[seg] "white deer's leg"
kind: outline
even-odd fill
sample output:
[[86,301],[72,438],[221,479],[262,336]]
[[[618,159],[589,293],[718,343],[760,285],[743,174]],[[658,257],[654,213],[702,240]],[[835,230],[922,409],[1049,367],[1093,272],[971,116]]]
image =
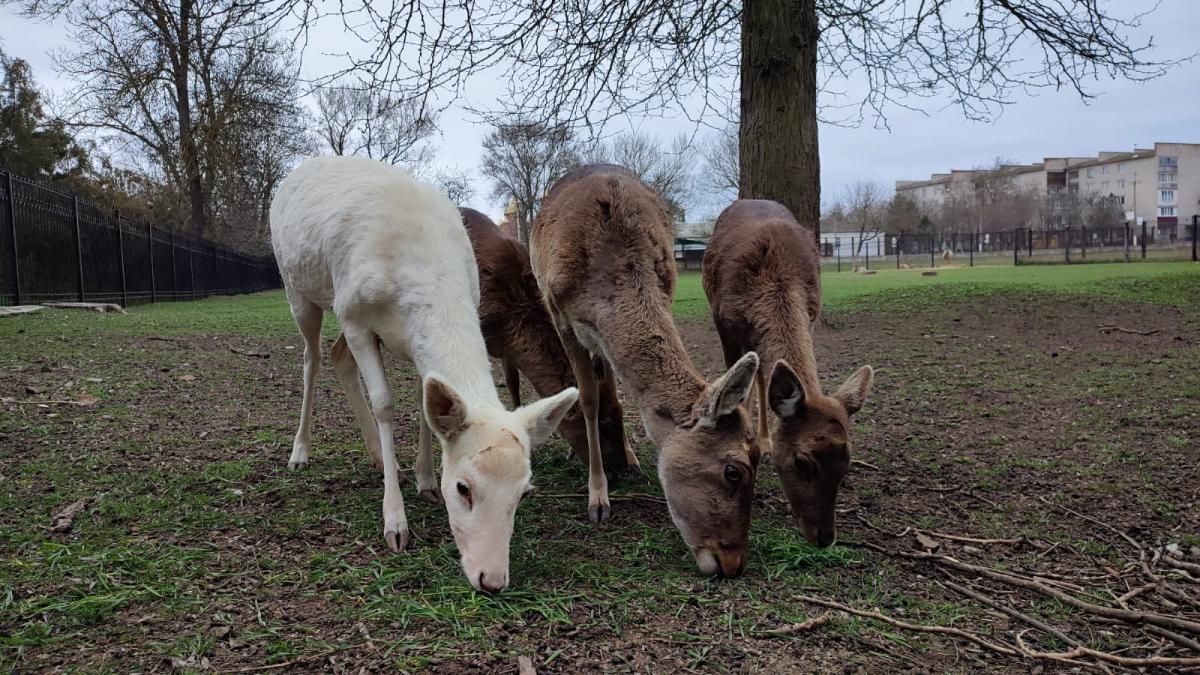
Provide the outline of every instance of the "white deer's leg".
[[393,441],[393,420],[394,414],[392,396],[376,339],[372,333],[347,324],[344,333],[348,347],[358,365],[370,399],[372,412],[376,422],[382,459],[384,495],[383,503],[384,537],[392,551],[402,551],[409,541],[409,532],[398,477]]
[[379,435],[376,422],[365,399],[356,361],[348,346],[344,335],[340,335],[331,350],[331,357],[335,371],[362,432],[369,455],[378,470],[383,471],[383,460],[381,455]]
[[416,480],[419,495],[427,501],[437,504],[442,503],[442,498],[433,467],[433,459],[431,430],[424,415],[423,388],[418,380],[417,397],[419,427],[418,450],[415,465]]
[[609,501],[607,480],[604,470],[599,438],[597,417],[598,411],[599,386],[593,366],[591,354],[580,344],[570,328],[559,332],[579,388],[579,404],[584,415],[588,441],[589,471],[588,475],[589,517],[594,522],[603,522],[611,519],[611,506]]
[[293,448],[288,465],[289,469],[297,469],[306,465],[311,447],[311,430],[315,391],[315,383],[320,364],[320,333],[323,315],[322,309],[316,305],[301,298],[296,298],[291,302],[293,315],[304,341],[303,394],[300,422],[294,440]]

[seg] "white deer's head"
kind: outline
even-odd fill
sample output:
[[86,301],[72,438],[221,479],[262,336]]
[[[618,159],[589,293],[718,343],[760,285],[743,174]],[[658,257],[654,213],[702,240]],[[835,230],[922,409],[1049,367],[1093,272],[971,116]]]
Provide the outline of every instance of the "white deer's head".
[[446,505],[450,527],[461,555],[462,566],[469,581],[476,590],[499,592],[509,584],[509,553],[516,508],[531,488],[530,450],[549,437],[579,396],[574,387],[511,412],[495,406],[469,405],[436,373],[425,376],[423,387],[424,415],[443,446],[441,490]]

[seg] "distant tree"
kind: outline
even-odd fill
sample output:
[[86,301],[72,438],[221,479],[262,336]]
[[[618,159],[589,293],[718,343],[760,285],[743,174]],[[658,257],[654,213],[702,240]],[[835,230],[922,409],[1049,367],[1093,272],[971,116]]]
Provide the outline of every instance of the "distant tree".
[[492,180],[492,197],[501,201],[516,200],[518,237],[524,244],[529,245],[529,228],[541,201],[555,181],[580,163],[580,151],[573,132],[569,127],[551,124],[526,118],[514,118],[497,124],[483,141],[482,173]]
[[728,126],[706,137],[701,150],[705,163],[701,179],[703,186],[714,192],[727,194],[733,197],[737,196],[740,184],[739,175],[739,151],[737,129],[733,126]]
[[875,239],[883,229],[886,219],[888,199],[884,189],[879,183],[872,181],[856,181],[846,187],[841,202],[844,209],[846,222],[857,236],[855,255],[859,255],[867,242]]
[[455,168],[439,170],[435,175],[434,182],[456,205],[463,205],[474,196],[475,190],[469,172]]
[[902,194],[896,194],[888,204],[886,214],[886,228],[889,233],[902,234],[912,233],[918,230],[921,220],[917,204],[912,198]]
[[20,58],[10,58],[0,50],[0,166],[18,175],[48,180],[77,179],[89,169],[88,152],[81,144],[77,143],[61,119],[48,116],[43,107],[42,98],[28,63]]
[[334,155],[361,155],[391,164],[401,164],[416,172],[424,170],[432,159],[433,149],[426,141],[437,131],[436,116],[428,110],[423,99],[415,97],[399,98],[381,93],[365,84],[349,84],[341,83],[320,88],[315,93],[317,111],[318,133]]
[[692,173],[694,158],[686,135],[678,135],[667,149],[661,142],[649,136],[635,132],[620,135],[611,141],[597,146],[586,159],[591,162],[606,162],[623,166],[639,176],[650,187],[662,196],[677,228],[683,224],[685,217],[684,203],[691,193]]

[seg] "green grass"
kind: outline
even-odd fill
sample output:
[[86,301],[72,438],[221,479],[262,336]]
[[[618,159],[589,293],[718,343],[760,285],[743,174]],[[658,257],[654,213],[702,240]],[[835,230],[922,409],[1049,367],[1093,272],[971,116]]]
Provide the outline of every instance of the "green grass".
[[[835,312],[856,309],[908,309],[996,293],[1030,291],[1044,294],[1077,295],[1166,304],[1174,304],[1200,295],[1200,265],[1189,262],[1160,262],[1156,263],[1102,263],[1082,265],[1050,265],[967,267],[939,268],[937,277],[922,277],[920,269],[900,270],[883,268],[873,275],[826,271],[821,276],[823,308]],[[689,318],[707,317],[708,307],[698,271],[680,273],[674,308],[677,315]]]

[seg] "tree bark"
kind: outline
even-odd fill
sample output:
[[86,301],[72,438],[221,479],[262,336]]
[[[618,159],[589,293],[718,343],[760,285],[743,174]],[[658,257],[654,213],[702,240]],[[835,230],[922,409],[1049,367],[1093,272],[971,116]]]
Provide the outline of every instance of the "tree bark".
[[788,207],[803,226],[810,228],[819,241],[820,175],[817,116],[817,64],[819,31],[815,0],[745,0],[742,13],[741,118],[739,130],[740,198],[772,199]]
[[206,233],[206,218],[205,197],[192,119],[190,90],[191,40],[193,18],[192,14],[193,0],[180,0],[179,7],[178,63],[174,75],[177,114],[179,118],[180,148],[185,174],[190,210],[190,223],[193,234],[201,239]]

